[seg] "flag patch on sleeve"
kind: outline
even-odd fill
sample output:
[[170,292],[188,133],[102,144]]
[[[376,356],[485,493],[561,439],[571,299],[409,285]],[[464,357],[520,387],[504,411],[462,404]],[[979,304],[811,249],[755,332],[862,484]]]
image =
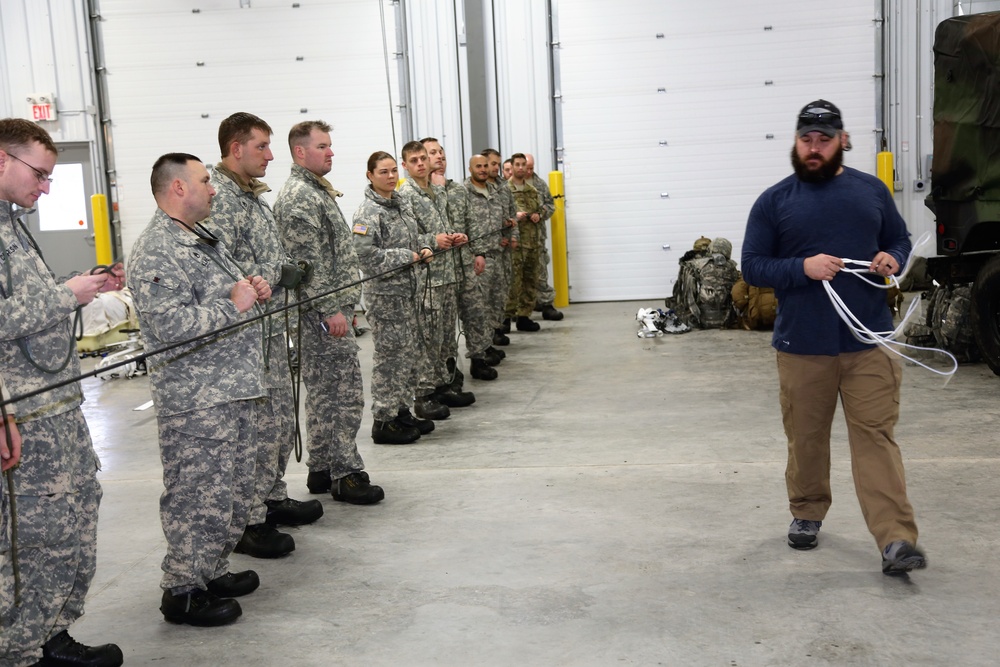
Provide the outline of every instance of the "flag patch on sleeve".
[[366,235],[368,230],[368,226],[364,224],[359,223],[354,225],[352,229],[353,233],[361,235]]

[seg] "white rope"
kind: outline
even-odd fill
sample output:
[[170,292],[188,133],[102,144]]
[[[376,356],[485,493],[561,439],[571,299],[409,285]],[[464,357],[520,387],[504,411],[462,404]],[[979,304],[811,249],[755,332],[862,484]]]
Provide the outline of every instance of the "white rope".
[[[821,281],[838,315],[845,323],[855,338],[865,344],[880,345],[888,351],[908,361],[934,373],[951,378],[957,370],[958,364],[956,357],[947,351],[942,349],[923,347],[896,340],[902,333],[905,326],[913,315],[919,308],[919,297],[914,298],[897,328],[891,331],[872,331],[852,313],[838,293],[833,288],[830,281]],[[851,274],[877,288],[887,290],[894,286],[899,288],[899,281],[909,270],[916,252],[931,236],[926,232],[914,245],[906,264],[906,269],[898,278],[891,275],[889,284],[882,280],[877,282],[869,278],[871,262],[842,258],[845,266],[841,271]],[[951,369],[947,371],[938,370],[904,353],[901,349],[906,349],[936,353],[948,357],[952,363]],[[848,268],[847,265],[859,265],[866,268]]]

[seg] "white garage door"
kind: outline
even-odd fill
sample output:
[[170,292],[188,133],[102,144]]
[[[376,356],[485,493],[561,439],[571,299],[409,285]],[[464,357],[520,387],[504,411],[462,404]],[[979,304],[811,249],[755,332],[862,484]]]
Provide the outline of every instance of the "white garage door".
[[806,103],[817,98],[829,99],[841,108],[855,148],[845,162],[864,171],[874,172],[877,79],[873,79],[876,47],[874,0],[844,0],[835,4],[781,0],[720,0],[694,3],[675,0],[632,0],[615,4],[602,0],[566,0],[558,4],[571,297],[575,301],[661,298],[671,292],[680,257],[700,236],[729,238],[738,262],[748,210],[759,193],[788,174],[796,113]]
[[[101,0],[103,42],[106,56],[124,250],[127,254],[156,208],[149,189],[150,168],[157,157],[166,152],[190,152],[212,165],[220,159],[217,135],[219,121],[240,110],[260,116],[273,128],[272,148],[276,158],[264,179],[272,189],[271,202],[288,176],[291,164],[286,138],[291,125],[304,120],[322,119],[333,125],[334,167],[328,179],[346,195],[339,203],[349,219],[362,199],[367,157],[376,150],[393,151],[393,137],[383,52],[380,0],[312,0],[300,3],[287,0],[201,0],[191,3],[163,2],[159,0]],[[395,24],[391,3],[384,2],[392,90],[396,91]]]

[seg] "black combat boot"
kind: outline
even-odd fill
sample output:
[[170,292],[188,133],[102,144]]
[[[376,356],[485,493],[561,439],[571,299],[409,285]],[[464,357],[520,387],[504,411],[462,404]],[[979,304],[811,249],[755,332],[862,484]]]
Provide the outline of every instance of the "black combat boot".
[[266,518],[266,523],[273,526],[281,525],[298,526],[311,524],[323,516],[324,510],[319,500],[300,501],[289,498],[279,501],[264,501],[267,507]]
[[466,407],[475,403],[475,397],[472,392],[456,391],[449,385],[444,385],[437,388],[432,396],[437,402],[450,408]]
[[485,359],[474,359],[471,360],[470,374],[473,378],[486,381],[489,381],[497,379],[498,375],[497,371],[489,366]]
[[448,407],[438,402],[433,393],[426,396],[416,398],[415,403],[415,412],[417,417],[430,420],[442,420],[447,419],[450,415],[450,411]]
[[517,316],[516,327],[518,331],[527,332],[536,332],[540,330],[540,325],[536,322],[532,320],[527,316]]
[[233,598],[247,595],[255,591],[260,586],[260,581],[256,572],[251,569],[236,573],[230,572],[208,582],[207,586],[208,592],[223,598]]
[[507,336],[505,334],[501,328],[494,329],[493,342],[494,345],[502,346],[506,346],[510,344],[510,338]]
[[371,434],[374,444],[386,444],[390,445],[409,444],[419,439],[421,435],[420,431],[416,428],[412,428],[399,423],[397,419],[387,420],[389,421],[374,420]]
[[43,646],[43,660],[36,664],[45,665],[56,665],[96,667],[117,667],[123,664],[123,653],[116,644],[108,644],[91,647],[80,643],[71,637],[65,629],[49,639]]
[[506,352],[498,349],[492,346],[491,346],[486,349],[496,355],[502,360],[506,358]]
[[505,357],[497,350],[491,346],[484,350],[484,354],[483,358],[488,366],[496,366],[500,364]]
[[164,591],[160,608],[166,621],[174,623],[205,627],[209,627],[225,625],[234,621],[243,613],[238,601],[231,599],[221,598],[216,594],[198,589],[192,592],[173,595],[168,591]]
[[309,471],[307,478],[307,488],[311,494],[319,494],[328,493],[332,487],[332,479],[328,470],[321,471]]
[[292,552],[295,548],[294,539],[289,535],[278,531],[272,526],[266,523],[247,525],[242,537],[235,547],[234,552],[248,555],[255,558],[270,559],[282,557]]
[[504,318],[500,331],[504,334],[510,333],[511,329],[511,322],[510,318]]
[[381,487],[370,484],[370,479],[367,473],[363,471],[358,471],[337,480],[332,496],[335,501],[345,502],[360,505],[374,504],[384,499],[384,492]]
[[551,304],[541,306],[542,319],[554,321],[559,321],[563,319],[564,315]]
[[417,429],[421,435],[426,435],[433,431],[436,427],[431,419],[420,419],[411,414],[409,408],[400,408],[395,421],[404,426]]

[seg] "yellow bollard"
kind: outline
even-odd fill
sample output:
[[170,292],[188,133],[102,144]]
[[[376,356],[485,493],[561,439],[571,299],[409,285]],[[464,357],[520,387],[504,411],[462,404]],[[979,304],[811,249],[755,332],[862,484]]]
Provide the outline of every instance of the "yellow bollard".
[[882,151],[877,154],[877,174],[879,179],[883,181],[888,188],[890,193],[894,193],[894,158],[891,152]]
[[553,273],[553,285],[555,293],[555,300],[553,305],[558,308],[563,308],[569,305],[569,291],[565,210],[564,177],[562,171],[551,171],[549,175],[549,188],[555,202],[555,212],[551,218],[551,254]]
[[97,265],[110,265],[113,261],[113,252],[111,240],[109,209],[106,195],[96,194],[91,197],[92,212],[94,227],[96,261]]

